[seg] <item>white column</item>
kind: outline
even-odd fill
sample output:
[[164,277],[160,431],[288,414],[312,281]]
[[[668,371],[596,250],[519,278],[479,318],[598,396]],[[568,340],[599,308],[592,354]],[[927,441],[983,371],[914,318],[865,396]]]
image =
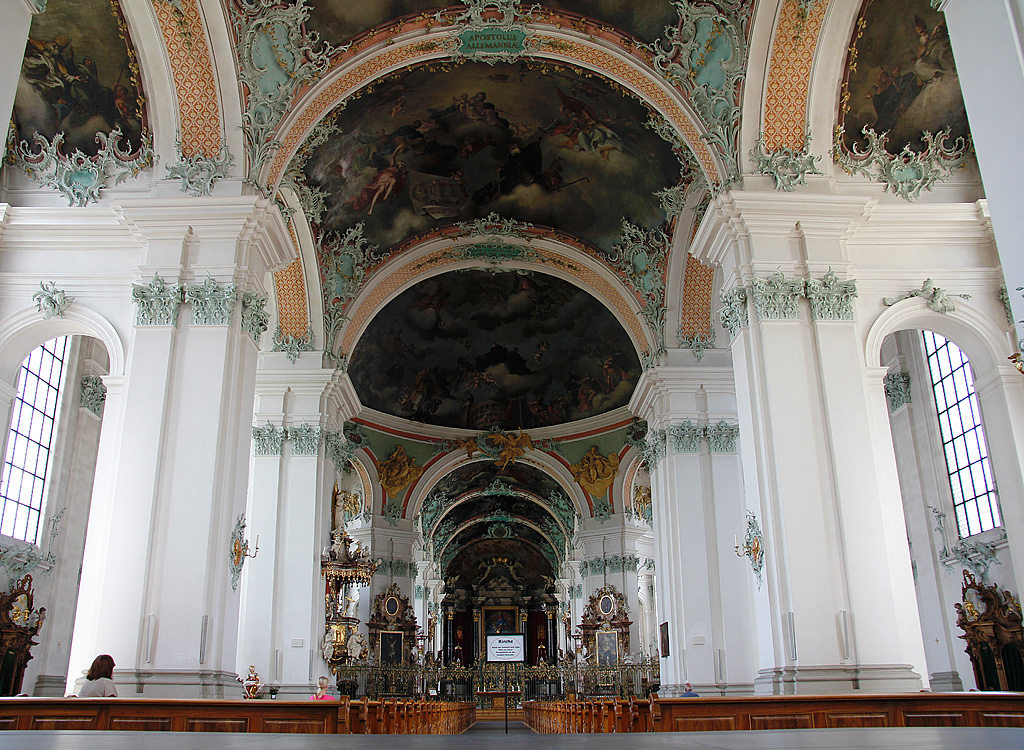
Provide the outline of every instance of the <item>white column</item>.
[[[108,382],[107,416],[102,425],[99,468],[90,517],[71,670],[104,652],[113,654],[123,695],[219,697],[234,689],[238,602],[230,587],[229,550],[234,520],[244,508],[256,359],[252,326],[237,303],[229,307],[229,318],[193,319],[197,305],[183,304],[177,321],[138,319],[131,336],[123,390]],[[249,197],[236,199],[125,202],[121,207],[126,222],[149,242],[140,275],[148,283],[158,272],[169,285],[182,281],[197,287],[211,277],[223,287],[233,282],[240,292],[261,292],[257,280],[287,260],[288,243],[264,201]]]
[[733,537],[743,529],[742,499],[734,438],[724,443],[717,438],[724,419],[732,436],[737,423],[731,373],[725,368],[662,365],[645,372],[631,402],[631,410],[647,419],[650,429],[648,441],[665,441],[661,459],[657,448],[648,460],[651,473],[657,588],[657,619],[668,626],[669,654],[661,658],[662,694],[678,694],[689,681],[700,691],[727,693],[752,691],[754,666],[750,644],[754,638],[749,572],[733,550]]
[[854,689],[881,691],[920,689],[925,663],[902,509],[882,385],[883,369],[865,367],[851,304],[841,311],[841,294],[834,289],[819,296],[829,310],[812,311],[805,297],[805,280],[821,282],[830,267],[842,276],[848,265],[843,241],[851,226],[864,214],[864,200],[829,197],[818,199],[738,194],[719,200],[701,238],[702,258],[723,265],[726,290],[744,289],[747,301],[730,309],[746,317],[747,334],[736,335],[733,346],[741,424],[751,434],[742,441],[748,507],[760,509],[765,541],[774,665],[762,667],[758,690],[777,692],[843,692]]
[[1024,141],[1018,136],[1016,124],[1024,121],[1024,52],[1020,33],[1024,25],[1024,2],[1020,0],[946,0],[939,7],[944,11],[972,135],[991,213],[993,230],[1000,253],[1000,260],[1016,325],[1017,339],[1024,339],[1024,297],[1016,290],[1024,285],[1024,256],[1018,250],[1024,231],[1024,215],[1019,206],[1019,168],[1024,162]]

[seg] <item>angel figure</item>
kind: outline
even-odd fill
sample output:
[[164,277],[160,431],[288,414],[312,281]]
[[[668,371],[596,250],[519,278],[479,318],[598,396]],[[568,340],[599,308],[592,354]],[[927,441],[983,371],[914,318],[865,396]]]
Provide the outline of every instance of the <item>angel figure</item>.
[[498,445],[498,455],[494,460],[501,470],[505,469],[508,465],[524,455],[527,450],[533,450],[531,437],[520,429],[518,436],[509,436],[499,433],[488,435],[487,440]]

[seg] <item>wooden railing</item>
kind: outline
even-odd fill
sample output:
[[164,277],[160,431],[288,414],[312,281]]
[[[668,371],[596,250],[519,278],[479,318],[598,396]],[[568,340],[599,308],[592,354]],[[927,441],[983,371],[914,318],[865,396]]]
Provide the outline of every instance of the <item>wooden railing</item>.
[[256,733],[345,734],[459,734],[475,722],[475,703],[413,700],[350,700],[345,697],[332,701],[240,700],[195,700],[108,698],[0,698],[0,730],[194,731]]
[[766,730],[775,729],[882,727],[1007,727],[1024,728],[1024,693],[971,692],[967,693],[919,693],[887,695],[769,696],[758,697],[660,698],[653,696],[651,700],[595,699],[576,701],[535,701],[524,703],[524,719],[529,726],[539,733]]

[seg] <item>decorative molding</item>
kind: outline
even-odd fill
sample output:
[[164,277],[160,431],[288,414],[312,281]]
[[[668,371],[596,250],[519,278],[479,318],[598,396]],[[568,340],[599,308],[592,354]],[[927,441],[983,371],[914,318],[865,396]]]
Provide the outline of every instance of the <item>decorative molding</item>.
[[248,93],[242,118],[242,126],[248,157],[247,182],[258,187],[259,172],[280,145],[275,132],[299,89],[319,78],[330,66],[330,58],[348,48],[335,48],[325,42],[322,46],[316,32],[303,33],[303,29],[310,12],[305,0],[298,0],[293,4],[282,4],[276,0],[246,0],[240,3],[228,3],[236,33],[240,80]]
[[638,572],[640,565],[640,559],[637,555],[629,554],[624,555],[614,554],[582,561],[580,565],[580,572],[583,577],[602,575],[609,573]]
[[38,311],[42,313],[44,321],[55,317],[63,318],[64,311],[74,302],[75,298],[67,295],[63,290],[57,289],[55,282],[45,283],[40,281],[40,291],[35,292],[31,298],[36,302]]
[[903,406],[912,403],[911,380],[910,374],[906,372],[891,372],[886,375],[884,379],[884,389],[888,404],[888,409],[889,413],[893,413]]
[[787,280],[781,271],[777,271],[766,279],[754,278],[751,283],[751,288],[755,312],[760,320],[799,319],[799,300],[805,293],[803,280]]
[[704,435],[704,430],[703,426],[692,423],[688,418],[680,424],[672,426],[669,430],[669,436],[671,437],[673,449],[675,453],[699,453],[700,449],[700,440]]
[[318,456],[322,429],[318,426],[314,426],[303,422],[300,426],[287,428],[286,436],[292,443],[292,456]]
[[459,62],[469,60],[493,65],[498,62],[515,62],[536,48],[535,34],[525,27],[532,19],[532,10],[540,6],[533,6],[530,12],[524,14],[520,9],[520,0],[463,0],[467,8],[460,15],[452,16],[451,12],[440,11],[434,16],[437,23],[457,27],[450,41],[451,60]]
[[212,158],[199,153],[187,157],[183,155],[181,141],[177,140],[176,145],[179,162],[172,165],[166,165],[169,179],[180,179],[182,183],[180,191],[194,197],[209,196],[216,180],[227,177],[235,159],[230,153],[226,144],[222,143],[218,155]]
[[[680,181],[674,186],[657,191],[653,194],[659,199],[660,205],[670,219],[678,217],[686,207],[687,197],[692,189],[702,186],[707,187],[707,180],[691,149],[680,137],[675,129],[663,117],[652,114],[645,124],[670,145],[680,164]],[[699,218],[695,209],[695,219],[699,222]]]
[[48,574],[56,563],[56,557],[53,552],[54,543],[59,533],[59,526],[67,507],[63,508],[49,520],[49,529],[47,545],[47,551],[43,553],[41,547],[34,544],[20,542],[16,540],[9,546],[0,546],[0,566],[7,571],[8,579],[8,586],[12,586],[15,582],[36,571],[43,574]]
[[805,280],[805,295],[810,302],[811,316],[813,320],[839,320],[852,321],[854,317],[853,300],[858,296],[855,279],[840,281],[830,267],[820,282],[813,279]]
[[482,261],[488,264],[489,268],[483,269],[498,272],[502,270],[501,266],[507,261],[524,261],[540,263],[545,263],[548,259],[543,252],[525,245],[511,244],[499,239],[488,243],[476,243],[468,245],[455,245],[444,251],[442,256],[445,260],[454,261],[466,260],[471,261]]
[[298,359],[300,352],[304,352],[315,351],[315,334],[310,324],[304,336],[298,337],[288,334],[282,334],[280,326],[276,329],[273,340],[273,347],[272,351],[281,351],[286,352],[287,359],[294,364]]
[[705,437],[709,444],[710,451],[713,453],[737,453],[737,442],[740,430],[739,425],[733,425],[723,419],[714,425],[709,425],[705,427]]
[[593,517],[601,522],[602,525],[612,517],[614,510],[609,499],[605,494],[594,500],[593,507]]
[[[760,134],[750,154],[755,161],[757,172],[773,177],[776,190],[791,192],[802,186],[806,186],[806,174],[822,174],[815,166],[815,162],[820,160],[821,156],[810,156],[809,151],[810,135],[807,133],[802,150],[786,147],[770,152],[765,149],[763,140]],[[813,3],[817,0],[809,0]]]
[[183,287],[179,284],[168,285],[159,274],[155,273],[153,278],[147,286],[133,284],[131,296],[136,305],[135,324],[139,326],[176,326],[179,310],[183,300]]
[[131,151],[131,143],[126,141],[125,145],[128,150],[121,150],[120,143],[122,135],[119,126],[108,134],[99,131],[94,139],[101,145],[98,153],[91,157],[77,149],[69,156],[60,151],[64,140],[63,131],[54,135],[52,142],[37,132],[32,138],[40,150],[35,153],[26,141],[22,141],[17,148],[10,150],[10,158],[37,184],[55,189],[68,200],[70,206],[80,207],[99,201],[99,193],[111,178],[114,185],[121,184],[130,176],[135,178],[144,168],[154,165],[155,155],[151,137],[145,130],[137,152]]
[[[418,572],[418,568],[415,562],[395,559],[376,558],[377,567],[374,574],[415,578]],[[423,598],[421,595],[415,598]]]
[[184,301],[192,305],[192,325],[217,325],[224,326],[230,324],[234,309],[238,296],[237,287],[233,284],[221,285],[209,275],[202,285],[185,285],[184,290]]
[[496,212],[492,212],[485,217],[477,219],[471,222],[457,222],[456,226],[460,235],[469,236],[487,235],[502,237],[512,237],[528,239],[534,226],[532,223],[524,222],[502,216]]
[[[999,287],[997,291],[997,297],[1003,308],[1006,318],[1008,326],[1013,326],[1014,324],[1013,316],[1008,293],[1007,286],[1004,284]],[[1024,288],[1018,288],[1019,291]]]
[[698,361],[701,361],[705,350],[714,348],[716,337],[716,333],[713,327],[707,334],[695,334],[687,336],[682,336],[682,324],[677,328],[677,339],[680,348],[690,349]]
[[97,375],[87,374],[82,377],[80,381],[80,396],[79,405],[93,413],[98,417],[102,418],[104,406],[107,390],[101,378]]
[[285,429],[274,425],[268,420],[265,426],[253,426],[252,433],[254,455],[258,457],[267,456],[280,456],[283,442],[286,433]]
[[730,340],[734,339],[742,328],[746,328],[749,324],[747,300],[747,290],[740,285],[729,290],[721,290],[720,295],[721,308],[719,312],[721,323],[729,332]]
[[677,24],[666,28],[664,38],[645,48],[651,55],[654,68],[669,82],[684,91],[709,131],[703,137],[718,153],[725,165],[727,173],[724,183],[709,186],[716,196],[739,178],[739,171],[736,147],[741,111],[738,99],[740,84],[745,76],[747,56],[746,34],[751,0],[717,0],[717,5],[699,0],[675,0],[674,5],[680,15]]
[[267,330],[269,317],[265,309],[268,299],[267,295],[251,292],[244,292],[241,298],[241,330],[253,338],[254,343],[258,346],[261,335]]
[[878,134],[866,125],[861,132],[867,140],[867,146],[861,151],[855,143],[849,153],[843,147],[844,128],[838,127],[835,135],[834,162],[849,174],[859,174],[880,182],[885,186],[885,191],[898,195],[908,201],[916,200],[924,190],[931,190],[936,183],[946,179],[954,172],[963,167],[973,150],[970,135],[965,139],[959,137],[949,146],[950,128],[945,129],[937,133],[923,132],[921,138],[925,148],[919,152],[913,151],[908,143],[897,155],[890,154],[885,148],[888,132]]
[[393,527],[397,525],[397,521],[402,517],[402,501],[398,498],[394,498],[392,502],[390,498],[385,497],[385,501],[382,508],[382,516]]
[[646,303],[640,312],[655,338],[656,344],[655,349],[664,351],[665,289],[664,277],[669,245],[669,237],[660,229],[645,230],[623,218],[621,238],[614,244],[612,254],[607,258],[608,262],[631,287],[635,295]]
[[952,568],[955,562],[972,571],[978,580],[984,584],[988,582],[989,570],[993,564],[1002,564],[998,556],[998,546],[1006,540],[1005,531],[1001,530],[1001,536],[997,541],[991,542],[973,541],[966,539],[962,539],[948,550],[951,557],[941,559],[942,564],[948,568]]
[[666,454],[667,440],[667,434],[665,430],[661,429],[650,430],[643,444],[641,452],[644,462],[647,466],[649,471],[653,472]]
[[889,297],[883,298],[883,305],[891,306],[903,300],[914,297],[919,297],[924,299],[929,309],[941,314],[947,314],[955,311],[956,307],[951,297],[959,297],[966,300],[970,299],[970,294],[955,294],[951,295],[933,283],[932,279],[926,278],[920,289],[911,290],[897,297]]

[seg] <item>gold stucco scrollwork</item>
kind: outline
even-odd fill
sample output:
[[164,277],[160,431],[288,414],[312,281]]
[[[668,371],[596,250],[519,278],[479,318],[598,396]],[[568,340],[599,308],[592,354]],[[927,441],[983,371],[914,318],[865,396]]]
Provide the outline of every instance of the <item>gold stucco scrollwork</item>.
[[619,455],[613,452],[603,457],[599,452],[597,446],[592,446],[577,464],[570,465],[570,470],[575,480],[588,492],[595,497],[600,497],[604,496],[617,475],[619,466]]

